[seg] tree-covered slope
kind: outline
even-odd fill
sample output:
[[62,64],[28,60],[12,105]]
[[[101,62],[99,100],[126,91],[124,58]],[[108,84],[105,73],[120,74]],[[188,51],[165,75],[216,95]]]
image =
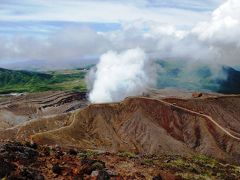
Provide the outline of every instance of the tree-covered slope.
[[236,94],[240,93],[240,71],[230,67],[224,66],[213,66],[205,64],[191,64],[187,62],[183,61],[156,61],[162,69],[158,72],[157,87],[158,89],[165,88],[172,88],[185,90],[198,91],[208,91],[224,93],[230,94],[234,93]]
[[33,72],[25,71],[9,70],[1,68],[0,69],[0,93],[24,92],[37,92],[49,90],[83,90],[85,89],[85,85],[83,80],[85,76],[86,72],[81,70],[73,70],[69,72],[55,72],[45,73]]
[[52,75],[48,74],[32,72],[24,71],[19,71],[9,70],[1,68],[0,69],[0,86],[12,85],[21,84],[32,83],[41,81],[45,81],[51,79],[52,77]]
[[240,71],[238,71],[230,67],[223,67],[223,71],[227,74],[227,78],[224,80],[222,80],[218,83],[220,83],[219,92],[224,93],[234,93],[239,94],[240,92]]

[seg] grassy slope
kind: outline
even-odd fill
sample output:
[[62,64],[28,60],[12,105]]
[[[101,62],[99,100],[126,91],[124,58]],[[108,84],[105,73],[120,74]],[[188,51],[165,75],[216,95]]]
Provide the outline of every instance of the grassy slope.
[[0,93],[5,94],[3,93],[24,92],[38,92],[50,90],[67,90],[72,91],[70,90],[81,91],[86,90],[86,86],[84,82],[84,78],[87,72],[83,70],[61,71],[45,73],[41,73],[22,71],[15,71],[3,69],[0,69]]

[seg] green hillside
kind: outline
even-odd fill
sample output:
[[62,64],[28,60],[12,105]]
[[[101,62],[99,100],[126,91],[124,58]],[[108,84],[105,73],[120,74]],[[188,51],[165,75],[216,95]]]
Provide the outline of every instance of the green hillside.
[[59,71],[57,71],[46,73],[31,72],[25,71],[21,71],[9,70],[0,68],[0,93],[3,94],[17,92],[38,92],[50,90],[65,90],[72,91],[70,90],[81,91],[86,90],[86,87],[84,82],[84,78],[86,74],[86,71],[82,70]]
[[209,91],[216,92],[228,94],[240,94],[240,72],[233,68],[225,66],[214,67],[220,69],[216,73],[213,68],[209,65],[205,64],[190,64],[186,61],[167,61],[159,60],[157,62],[163,70],[158,72],[157,87],[158,89],[171,87],[172,88],[185,90],[198,91],[204,91],[202,92]]

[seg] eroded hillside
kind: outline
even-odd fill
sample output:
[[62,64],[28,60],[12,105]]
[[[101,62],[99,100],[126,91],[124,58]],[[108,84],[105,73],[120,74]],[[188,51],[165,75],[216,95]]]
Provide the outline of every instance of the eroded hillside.
[[58,115],[62,113],[66,113],[86,106],[88,104],[87,100],[86,93],[82,93],[74,92],[76,93],[59,91],[55,92],[49,91],[47,92],[39,93],[25,94],[20,94],[16,96],[3,96],[0,100],[0,124],[1,122],[0,131],[3,127],[3,129],[13,127],[20,124],[24,123],[30,120],[35,119],[46,116]]
[[[86,107],[82,108],[87,102],[82,99],[75,94],[62,94],[50,96],[46,98],[37,99],[33,94],[31,98],[27,97],[29,103],[30,100],[36,104],[44,104],[41,114],[31,110],[32,114],[25,110],[20,112],[28,113],[36,116],[40,114],[43,116],[14,125],[10,128],[0,131],[0,138],[3,140],[32,140],[38,143],[53,145],[57,144],[66,147],[75,147],[81,149],[90,149],[114,152],[123,151],[127,151],[136,153],[161,154],[188,156],[193,156],[199,153],[210,156],[224,161],[238,163],[240,162],[240,157],[239,112],[240,96],[225,96],[217,94],[205,94],[199,97],[193,98],[187,92],[184,97],[181,93],[182,99],[177,96],[161,95],[155,92],[146,95],[150,97],[134,97],[128,98],[119,103],[99,104],[93,104]],[[24,108],[26,104],[22,103],[18,109]],[[18,110],[12,108],[11,111],[17,114]],[[2,104],[11,104],[5,100]]]
[[[73,113],[73,122],[68,126],[59,129],[36,134],[32,136],[33,140],[39,143],[48,144],[57,144],[82,148],[116,151],[124,150],[141,153],[159,154],[192,155],[197,152],[205,154],[222,160],[239,162],[240,148],[240,137],[237,132],[228,129],[218,118],[217,120],[200,112],[194,111],[180,107],[175,104],[171,104],[161,100],[146,98],[129,98],[122,102],[114,104],[101,104],[91,105],[86,108]],[[235,111],[231,117],[234,118],[238,112],[238,107],[239,101],[235,100],[236,106]],[[234,111],[232,107],[230,111]],[[208,98],[205,102],[208,103]],[[240,100],[237,96],[236,99]],[[227,97],[222,98],[227,99]]]

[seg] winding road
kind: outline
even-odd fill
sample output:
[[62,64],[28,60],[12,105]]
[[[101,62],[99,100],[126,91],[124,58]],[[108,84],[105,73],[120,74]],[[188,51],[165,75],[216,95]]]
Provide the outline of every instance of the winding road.
[[171,107],[174,107],[176,109],[181,110],[185,112],[187,112],[193,115],[199,116],[210,121],[211,122],[215,125],[225,133],[232,138],[238,141],[240,141],[240,137],[238,137],[229,132],[229,131],[216,122],[211,116],[204,114],[193,111],[180,106],[178,106],[174,104],[167,102],[163,100],[156,99],[145,97],[138,97],[142,99],[147,99],[160,102],[161,103],[162,103]]

